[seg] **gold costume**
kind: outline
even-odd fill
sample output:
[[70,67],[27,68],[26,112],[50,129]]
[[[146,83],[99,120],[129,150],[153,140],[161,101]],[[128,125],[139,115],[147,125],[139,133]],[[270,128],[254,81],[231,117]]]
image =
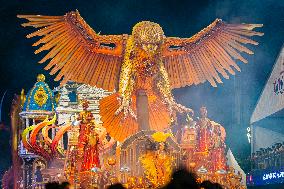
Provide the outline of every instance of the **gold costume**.
[[170,154],[166,152],[165,145],[166,140],[171,134],[161,132],[157,132],[152,135],[152,137],[156,143],[157,141],[159,145],[159,148],[155,151],[151,151],[144,154],[139,158],[142,165],[144,169],[144,173],[146,177],[150,182],[152,185],[151,189],[152,188],[159,188],[165,185],[169,182],[170,182],[171,176],[173,169],[174,159]]

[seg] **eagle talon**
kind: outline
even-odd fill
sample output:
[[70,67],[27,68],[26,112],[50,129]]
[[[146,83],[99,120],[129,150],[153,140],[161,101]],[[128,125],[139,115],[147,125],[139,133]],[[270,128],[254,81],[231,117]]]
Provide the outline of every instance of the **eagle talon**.
[[137,117],[133,110],[130,107],[130,101],[122,100],[122,102],[118,109],[116,110],[115,114],[116,116],[122,112],[123,112],[125,118],[129,115],[131,115],[136,121],[137,119]]

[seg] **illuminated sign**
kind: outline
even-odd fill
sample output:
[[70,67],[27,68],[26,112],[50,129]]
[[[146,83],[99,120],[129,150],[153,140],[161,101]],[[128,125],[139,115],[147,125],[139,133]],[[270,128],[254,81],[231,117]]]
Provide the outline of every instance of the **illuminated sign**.
[[263,174],[263,181],[268,180],[276,179],[283,178],[284,178],[284,171],[280,172],[276,172],[268,173]]
[[256,186],[272,184],[277,184],[284,183],[284,167],[278,169],[254,170],[247,174],[247,185],[250,186]]

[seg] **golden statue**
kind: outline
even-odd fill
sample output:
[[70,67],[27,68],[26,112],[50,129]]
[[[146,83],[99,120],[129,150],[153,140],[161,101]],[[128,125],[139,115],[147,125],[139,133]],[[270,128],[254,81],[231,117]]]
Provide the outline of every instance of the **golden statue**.
[[173,167],[174,160],[172,156],[166,152],[166,146],[165,148],[166,143],[165,143],[167,138],[172,135],[165,133],[161,132],[157,132],[152,135],[152,137],[156,143],[157,141],[158,143],[158,149],[155,151],[151,151],[144,154],[139,158],[143,168],[144,168],[144,173],[152,185],[153,188],[159,188],[165,185],[170,181]]
[[[26,19],[30,21],[21,25],[42,28],[26,36],[29,38],[37,36],[42,36],[33,46],[44,45],[34,52],[39,53],[45,50],[49,51],[39,63],[43,63],[51,59],[45,68],[47,70],[51,69],[50,74],[58,73],[55,79],[57,81],[62,79],[61,84],[65,83],[69,80],[88,84],[111,91],[115,90],[118,92],[101,100],[100,106],[103,125],[112,137],[120,141],[140,130],[139,115],[143,114],[138,111],[142,106],[136,106],[138,102],[144,104],[148,112],[147,117],[149,129],[158,130],[163,130],[168,127],[177,110],[191,112],[192,110],[176,103],[171,92],[172,89],[199,84],[209,81],[212,86],[217,87],[216,83],[222,83],[221,76],[228,79],[230,74],[235,74],[235,70],[240,71],[239,67],[236,63],[237,59],[247,64],[246,59],[241,56],[240,52],[254,53],[242,44],[259,44],[249,38],[252,36],[264,34],[252,30],[263,25],[259,24],[227,24],[218,18],[206,28],[189,38],[166,37],[159,24],[147,21],[138,22],[133,28],[132,35],[125,34],[121,35],[101,35],[93,30],[76,11],[67,13],[63,16],[19,15],[17,17]],[[148,97],[146,101],[140,102],[137,97],[144,96]],[[136,120],[136,112],[138,115]]]

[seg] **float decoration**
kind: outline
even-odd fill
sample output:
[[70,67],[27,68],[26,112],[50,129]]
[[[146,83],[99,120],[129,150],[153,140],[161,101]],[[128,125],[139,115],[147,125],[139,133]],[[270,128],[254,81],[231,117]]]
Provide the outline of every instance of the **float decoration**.
[[[101,117],[103,124],[110,136],[121,142],[138,131],[148,129],[161,131],[167,128],[175,117],[176,112],[192,112],[192,110],[176,103],[171,92],[172,89],[204,83],[207,81],[216,88],[217,83],[222,83],[221,77],[229,78],[228,72],[234,76],[235,70],[240,71],[236,61],[248,62],[240,53],[254,54],[243,44],[250,44],[257,45],[258,43],[251,39],[252,36],[263,36],[262,32],[252,30],[263,25],[259,24],[229,24],[221,20],[217,19],[201,31],[189,38],[166,37],[160,24],[147,21],[138,22],[133,28],[131,36],[127,34],[117,35],[102,35],[95,32],[84,20],[76,10],[61,16],[18,15],[19,18],[28,19],[27,23],[21,25],[25,27],[29,26],[41,29],[28,35],[28,38],[39,36],[42,38],[32,45],[36,46],[43,45],[35,51],[36,54],[46,50],[49,51],[39,63],[43,63],[51,59],[45,68],[47,70],[51,69],[50,74],[58,73],[55,79],[63,84],[70,80],[80,83],[86,83],[110,91],[118,91],[100,101]],[[146,110],[147,114],[143,114]]]

